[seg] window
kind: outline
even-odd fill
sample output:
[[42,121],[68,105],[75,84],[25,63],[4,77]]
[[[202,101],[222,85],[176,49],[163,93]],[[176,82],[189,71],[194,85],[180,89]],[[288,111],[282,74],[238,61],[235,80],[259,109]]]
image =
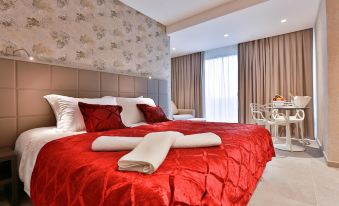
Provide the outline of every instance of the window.
[[207,59],[205,56],[204,80],[204,105],[205,116],[207,121],[224,122],[238,122],[238,59],[237,55],[233,53],[225,56],[209,58]]

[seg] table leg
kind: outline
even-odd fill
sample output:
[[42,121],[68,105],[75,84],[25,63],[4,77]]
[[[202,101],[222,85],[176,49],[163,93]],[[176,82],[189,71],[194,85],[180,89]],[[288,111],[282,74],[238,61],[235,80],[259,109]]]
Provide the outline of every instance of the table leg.
[[[288,122],[286,126],[286,145],[288,150],[291,151],[292,151],[292,146],[291,137],[290,126],[290,122]],[[288,110],[286,110],[286,117],[288,121],[290,118],[290,111]]]

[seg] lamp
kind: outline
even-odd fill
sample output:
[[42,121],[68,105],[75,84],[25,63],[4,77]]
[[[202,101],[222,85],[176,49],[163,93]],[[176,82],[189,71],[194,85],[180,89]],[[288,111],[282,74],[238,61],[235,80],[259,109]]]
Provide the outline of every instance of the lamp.
[[[13,56],[15,56],[15,53],[22,51],[24,51],[28,57],[29,60],[32,61],[34,60],[34,57],[30,55],[28,51],[26,49],[22,48],[20,49],[18,49],[14,50],[13,48],[12,55]],[[6,55],[9,55],[8,50],[9,49],[14,47],[7,46],[9,47],[6,47]]]
[[142,71],[141,76],[146,77],[149,79],[152,79],[151,73],[143,72]]

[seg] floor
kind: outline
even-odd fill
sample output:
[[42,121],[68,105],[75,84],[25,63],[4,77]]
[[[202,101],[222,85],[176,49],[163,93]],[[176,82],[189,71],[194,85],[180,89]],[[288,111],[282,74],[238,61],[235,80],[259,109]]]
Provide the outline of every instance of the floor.
[[[321,152],[313,142],[310,146],[308,146],[305,152],[290,153],[277,150],[277,156],[268,164],[251,200],[249,206],[339,206],[339,168],[331,168],[326,166]],[[22,195],[23,196],[20,206],[31,206],[28,196]],[[0,194],[0,206],[9,206],[9,203]]]
[[331,206],[339,206],[339,168],[333,168],[327,167],[321,152],[318,148],[315,142],[311,142],[311,145],[307,147],[305,152],[295,152],[293,153],[276,150],[277,157],[276,157],[268,164],[260,181],[250,201],[249,206]]

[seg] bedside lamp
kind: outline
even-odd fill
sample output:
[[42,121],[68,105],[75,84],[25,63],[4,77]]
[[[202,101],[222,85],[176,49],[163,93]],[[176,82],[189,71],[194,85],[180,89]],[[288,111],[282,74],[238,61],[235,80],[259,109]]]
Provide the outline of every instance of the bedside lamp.
[[[22,51],[24,51],[28,57],[28,58],[30,61],[34,61],[34,57],[30,55],[28,51],[26,49],[22,48],[21,49],[17,49],[12,51],[12,56],[15,56],[15,53]],[[6,55],[9,55],[8,50],[9,48],[13,48],[11,47],[6,47]]]
[[149,78],[147,79],[152,79],[151,73],[146,72],[142,72],[141,74],[140,72],[140,76],[145,77]]

